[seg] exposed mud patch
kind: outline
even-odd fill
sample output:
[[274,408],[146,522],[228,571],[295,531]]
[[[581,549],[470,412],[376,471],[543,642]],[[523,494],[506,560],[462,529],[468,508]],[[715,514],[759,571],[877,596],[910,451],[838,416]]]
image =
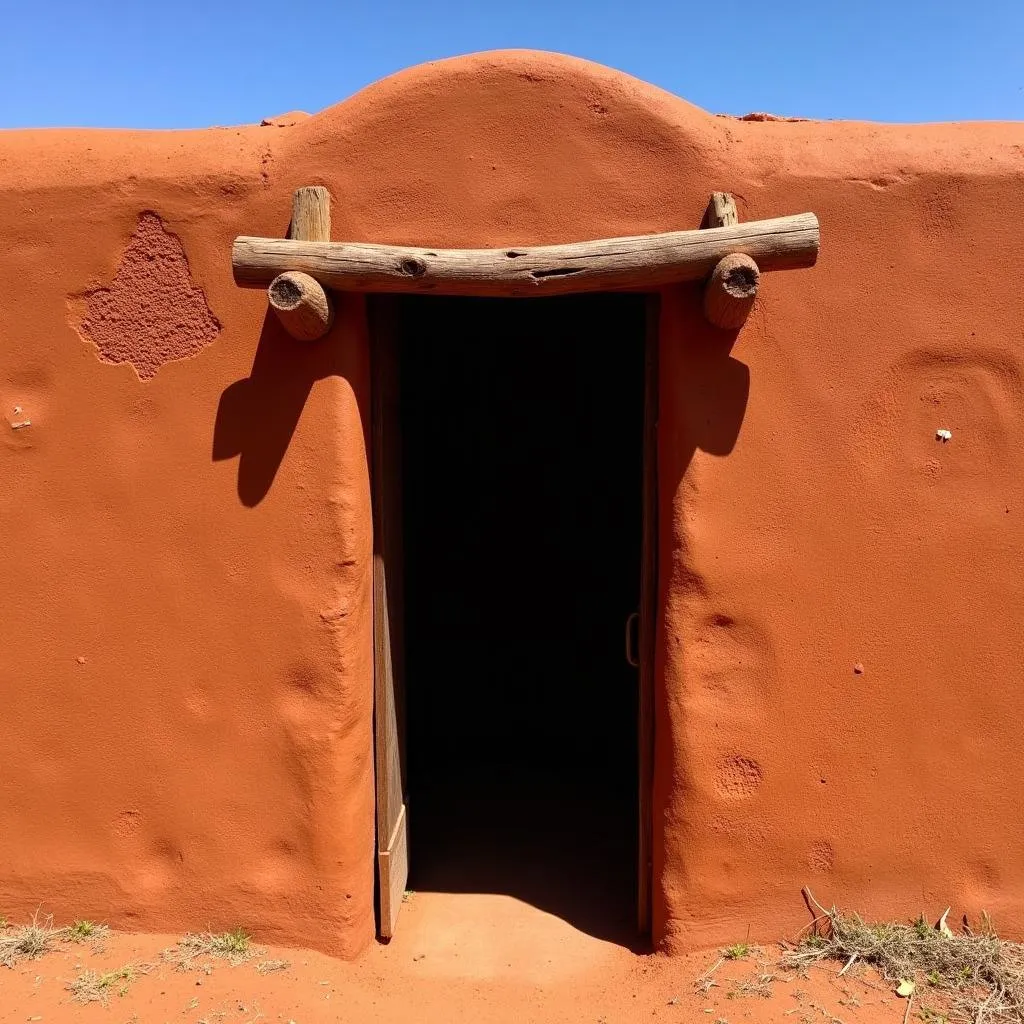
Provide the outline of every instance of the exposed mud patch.
[[126,810],[120,814],[114,824],[113,830],[115,835],[120,838],[125,838],[137,834],[140,830],[142,822],[142,817],[139,811],[135,810]]
[[822,873],[833,871],[835,863],[835,852],[831,843],[826,840],[818,840],[813,843],[809,852],[808,861],[810,868],[814,871]]
[[763,782],[763,770],[757,761],[747,757],[733,755],[723,762],[719,769],[716,788],[720,796],[735,799],[753,796]]
[[95,346],[98,358],[107,363],[130,363],[142,381],[151,380],[165,363],[192,357],[213,341],[220,331],[220,323],[209,308],[203,291],[191,279],[187,259],[180,239],[165,228],[159,216],[146,211],[140,216],[137,228],[124,252],[112,282],[85,294],[83,314],[77,328],[83,339]]

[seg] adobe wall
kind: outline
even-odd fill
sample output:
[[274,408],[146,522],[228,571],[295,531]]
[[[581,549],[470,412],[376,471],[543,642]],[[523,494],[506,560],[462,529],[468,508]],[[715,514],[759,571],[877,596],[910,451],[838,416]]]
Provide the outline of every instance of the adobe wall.
[[367,463],[368,353],[362,300],[346,297],[328,343],[298,347],[267,320],[265,295],[234,286],[228,254],[236,234],[284,236],[294,186],[322,183],[334,194],[334,238],[441,246],[531,244],[698,226],[711,189],[734,192],[744,220],[812,210],[821,218],[823,252],[815,270],[767,275],[753,318],[735,339],[704,326],[695,286],[664,292],[659,443],[662,506],[655,804],[655,935],[665,948],[786,935],[806,921],[798,889],[873,915],[990,911],[1003,929],[1024,935],[1024,829],[1019,816],[1024,594],[1022,313],[1016,226],[1024,219],[1024,125],[892,126],[720,119],[612,70],[555,55],[508,52],[415,67],[309,119],[193,132],[23,131],[0,134],[0,428],[2,439],[0,678],[5,705],[0,787],[0,909],[12,917],[37,908],[152,930],[249,925],[260,938],[355,955],[373,936],[371,529]]

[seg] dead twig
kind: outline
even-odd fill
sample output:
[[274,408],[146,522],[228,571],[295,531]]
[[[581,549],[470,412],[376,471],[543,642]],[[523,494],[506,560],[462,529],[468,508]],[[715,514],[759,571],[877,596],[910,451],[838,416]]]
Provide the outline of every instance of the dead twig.
[[812,912],[822,911],[828,922],[825,933],[807,936],[783,955],[782,966],[799,971],[826,960],[838,961],[844,965],[838,975],[844,975],[857,960],[875,968],[887,982],[925,978],[929,985],[941,991],[949,1001],[951,1018],[971,1024],[1024,1024],[1024,945],[999,939],[986,913],[978,931],[955,935],[946,924],[948,910],[934,927],[922,919],[909,924],[886,922],[869,924],[856,914],[844,915],[834,908],[826,911],[806,887],[802,892]]

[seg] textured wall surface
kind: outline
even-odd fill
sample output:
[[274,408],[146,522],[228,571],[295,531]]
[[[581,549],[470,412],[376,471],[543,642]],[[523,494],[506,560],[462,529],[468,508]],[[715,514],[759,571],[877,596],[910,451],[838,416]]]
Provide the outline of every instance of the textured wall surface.
[[696,227],[713,188],[735,193],[743,220],[813,210],[821,220],[823,253],[815,270],[767,275],[753,317],[737,336],[706,327],[695,286],[664,292],[659,441],[661,528],[655,804],[655,936],[666,948],[789,934],[806,920],[798,889],[873,914],[990,910],[1005,930],[1024,934],[1024,827],[1016,810],[1024,779],[1020,748],[1024,525],[1022,314],[1016,226],[1024,215],[1024,127],[1018,125],[896,126],[722,119],[605,68],[558,56],[517,52],[456,59],[403,72],[316,116],[193,133],[17,132],[0,135],[0,267],[11,286],[0,293],[0,456],[6,496],[0,507],[5,608],[0,624],[5,737],[0,769],[0,904],[9,915],[46,903],[123,926],[162,929],[250,924],[261,937],[354,955],[373,935],[372,694],[367,340],[361,299],[345,298],[328,343],[297,347],[267,320],[264,294],[234,286],[228,253],[235,234],[284,236],[294,186],[324,183],[333,193],[335,238],[437,246],[527,244]]
[[129,362],[142,380],[151,380],[166,362],[192,357],[216,338],[220,325],[209,309],[202,291],[191,280],[184,251],[179,240],[164,227],[158,215],[144,212],[123,254],[111,284],[88,291],[79,330],[83,337],[95,344],[100,360],[111,363]]

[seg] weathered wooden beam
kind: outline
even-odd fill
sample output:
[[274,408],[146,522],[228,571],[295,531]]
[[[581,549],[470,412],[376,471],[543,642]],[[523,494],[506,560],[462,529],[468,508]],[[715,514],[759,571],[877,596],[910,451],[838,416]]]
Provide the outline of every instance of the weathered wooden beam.
[[431,292],[436,294],[480,296],[535,296],[607,290],[643,289],[706,278],[723,257],[739,251],[753,257],[763,272],[806,267],[815,264],[819,243],[819,223],[812,212],[793,216],[716,228],[597,240],[561,245],[491,249],[433,249],[358,243],[334,243],[240,237],[233,243],[232,264],[236,282],[244,286],[261,286],[287,270],[307,273],[327,288],[371,292]]
[[[329,331],[333,321],[333,304],[321,284],[305,273],[286,272],[275,276],[268,289],[268,301],[285,330],[298,340],[311,341],[321,338]],[[298,241],[329,242],[331,230],[330,192],[322,186],[305,186],[294,191],[290,235],[292,239]]]
[[[715,327],[728,330],[737,330],[743,326],[754,304],[760,283],[760,270],[757,262],[747,253],[732,253],[722,258],[715,267],[705,286],[703,300],[704,317]],[[709,229],[738,225],[739,217],[735,199],[730,193],[713,192],[705,215],[704,224]]]

